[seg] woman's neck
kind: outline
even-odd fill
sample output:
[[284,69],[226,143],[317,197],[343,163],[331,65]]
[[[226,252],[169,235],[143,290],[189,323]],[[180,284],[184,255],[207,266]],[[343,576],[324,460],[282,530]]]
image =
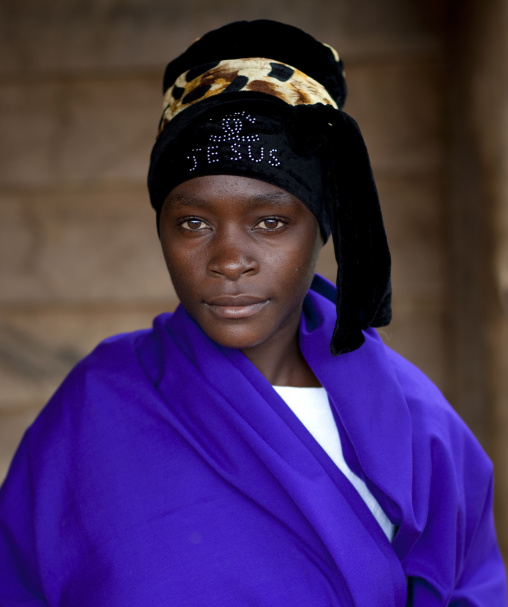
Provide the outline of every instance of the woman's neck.
[[279,336],[275,343],[268,341],[254,347],[241,350],[244,354],[265,377],[273,385],[303,387],[319,387],[321,384],[308,364],[301,351],[298,340],[298,333],[294,332],[286,341]]

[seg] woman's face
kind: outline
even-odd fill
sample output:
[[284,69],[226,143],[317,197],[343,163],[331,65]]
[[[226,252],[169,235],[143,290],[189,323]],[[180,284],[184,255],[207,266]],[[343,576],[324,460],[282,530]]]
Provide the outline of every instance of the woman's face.
[[175,187],[165,201],[160,218],[160,237],[165,260],[178,297],[187,311],[211,339],[224,346],[241,349],[248,349],[281,337],[282,333],[297,332],[303,300],[311,283],[317,258],[322,245],[320,230],[315,216],[299,199],[282,189],[259,180],[237,176],[219,175],[193,178]]

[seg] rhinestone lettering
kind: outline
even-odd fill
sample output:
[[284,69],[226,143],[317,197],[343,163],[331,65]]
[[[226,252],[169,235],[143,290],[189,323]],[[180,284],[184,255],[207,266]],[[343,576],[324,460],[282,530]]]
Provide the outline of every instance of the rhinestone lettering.
[[[281,160],[277,157],[278,151],[275,147],[265,152],[265,147],[252,145],[252,144],[261,140],[259,134],[245,134],[244,127],[247,123],[254,124],[257,119],[242,111],[226,115],[221,120],[219,125],[223,133],[210,135],[208,146],[204,147],[193,148],[187,159],[191,161],[192,165],[189,169],[189,173],[196,171],[201,161],[208,164],[219,163],[222,155],[225,160],[238,162],[244,159],[259,164],[265,162],[274,167],[281,166]],[[220,146],[215,144],[232,142],[230,146]]]

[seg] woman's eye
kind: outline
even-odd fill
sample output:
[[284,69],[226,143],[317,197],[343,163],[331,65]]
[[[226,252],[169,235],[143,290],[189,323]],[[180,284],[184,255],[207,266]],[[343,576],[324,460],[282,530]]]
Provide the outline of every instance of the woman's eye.
[[180,224],[181,227],[188,230],[197,231],[201,230],[207,227],[205,222],[199,219],[187,219]]
[[258,223],[256,227],[258,227],[262,229],[267,229],[271,230],[280,228],[284,226],[285,224],[281,220],[274,218],[266,218],[268,219],[264,219]]

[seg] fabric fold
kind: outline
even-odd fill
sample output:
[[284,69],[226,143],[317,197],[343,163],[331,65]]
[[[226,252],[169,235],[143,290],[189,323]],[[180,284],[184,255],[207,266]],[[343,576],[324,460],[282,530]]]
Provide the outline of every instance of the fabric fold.
[[[193,398],[182,400],[178,409],[190,427],[203,429],[203,435],[221,435],[220,450],[215,444],[209,445],[205,456],[212,467],[246,496],[261,505],[285,525],[297,530],[303,540],[318,553],[325,549],[334,562],[329,576],[336,579],[336,590],[346,604],[356,605],[362,600],[375,602],[382,596],[384,605],[398,605],[405,594],[404,575],[394,552],[374,517],[356,491],[265,379],[240,351],[220,347],[209,340],[180,307],[166,326],[174,342],[184,344],[188,360],[192,361],[194,381],[199,385],[205,407]],[[160,383],[160,390],[165,393],[171,390],[172,373]],[[241,462],[241,468],[232,470],[224,466],[224,462]],[[264,487],[269,476],[272,489],[268,494]],[[183,367],[178,373],[179,382],[187,375]],[[251,478],[263,478],[260,486],[252,484]],[[323,332],[329,329],[328,322],[322,325]],[[227,365],[217,351],[229,360]],[[364,575],[370,580],[367,590]],[[386,584],[393,575],[393,584]]]
[[391,544],[361,497],[269,383],[240,351],[224,348],[211,341],[182,308],[156,318],[152,329],[109,338],[77,365],[25,435],[0,495],[0,562],[12,563],[7,578],[0,568],[0,605],[72,605],[76,607],[123,607],[130,604],[208,606],[362,607],[366,605],[436,607],[459,601],[488,606],[503,605],[504,569],[496,544],[492,513],[492,466],[475,440],[434,386],[419,371],[385,347],[373,331],[367,331],[364,345],[356,351],[334,359],[325,338],[334,324],[334,287],[318,278],[305,301],[300,330],[301,351],[329,393],[348,466],[360,476],[398,530]]

